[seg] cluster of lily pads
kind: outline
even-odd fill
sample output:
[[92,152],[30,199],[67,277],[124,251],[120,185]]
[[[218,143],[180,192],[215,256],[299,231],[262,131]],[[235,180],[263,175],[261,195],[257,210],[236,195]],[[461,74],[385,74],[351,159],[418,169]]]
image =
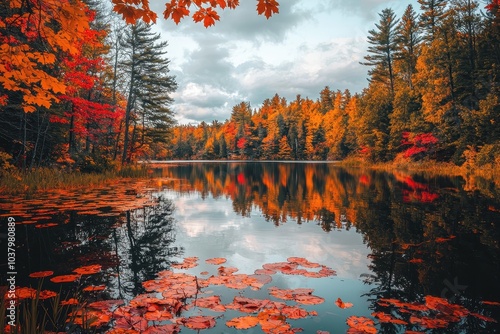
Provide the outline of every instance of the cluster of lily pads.
[[[273,280],[272,276],[278,273],[289,275],[298,275],[310,278],[322,278],[336,275],[334,270],[326,266],[297,257],[289,257],[286,262],[266,263],[252,274],[238,274],[238,268],[225,266],[226,258],[215,258],[205,259],[206,263],[217,266],[216,274],[211,275],[206,270],[197,275],[174,271],[195,268],[200,260],[196,257],[186,257],[182,262],[172,265],[172,270],[165,270],[158,273],[156,278],[142,283],[146,293],[138,295],[127,303],[123,300],[102,300],[84,303],[72,298],[60,302],[61,305],[77,305],[68,315],[68,320],[77,325],[110,334],[133,333],[180,333],[183,327],[195,330],[214,328],[219,320],[224,318],[226,327],[243,330],[259,326],[262,332],[286,334],[301,332],[301,328],[293,328],[289,320],[303,319],[318,316],[316,311],[307,309],[306,305],[316,305],[324,303],[325,299],[313,294],[314,290],[309,288],[283,289],[273,286],[266,287],[270,298],[262,299],[243,296],[244,289],[261,290]],[[409,303],[394,299],[380,299],[376,302],[387,312],[372,312],[373,318],[359,316],[349,316],[346,320],[350,333],[377,333],[375,319],[380,323],[391,323],[406,328],[406,333],[423,333],[428,329],[448,328],[450,324],[470,316],[490,323],[496,320],[481,314],[472,312],[460,305],[449,303],[446,299],[426,295],[424,303]],[[100,265],[89,265],[75,269],[72,274],[55,276],[52,271],[35,272],[29,275],[34,278],[43,278],[53,276],[49,279],[54,283],[67,283],[80,280],[82,276],[99,273],[102,269]],[[58,293],[48,290],[39,290],[24,287],[16,290],[18,300],[29,298],[46,299],[55,297]],[[230,303],[223,303],[220,296],[214,294],[211,289],[218,286],[241,291]],[[90,293],[107,289],[104,285],[91,285],[81,289]],[[352,307],[353,303],[345,302],[338,298],[334,304],[338,307],[344,309]],[[240,315],[227,320],[229,311],[239,311]],[[484,301],[483,304],[495,307],[500,303]],[[328,334],[328,331],[318,330],[316,334]],[[423,331],[415,331],[409,329],[419,328]]]

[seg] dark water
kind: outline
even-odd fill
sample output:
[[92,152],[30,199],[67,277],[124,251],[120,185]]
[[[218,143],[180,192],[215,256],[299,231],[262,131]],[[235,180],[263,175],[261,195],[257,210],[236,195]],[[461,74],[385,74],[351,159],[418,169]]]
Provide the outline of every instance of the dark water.
[[[306,334],[321,330],[340,333],[347,331],[346,319],[350,316],[364,316],[374,320],[379,333],[402,333],[407,330],[435,333],[498,333],[500,306],[487,302],[500,302],[499,276],[500,204],[499,190],[486,182],[466,182],[462,179],[347,169],[324,163],[203,163],[174,163],[152,168],[150,181],[105,186],[100,189],[48,194],[28,199],[0,197],[3,228],[9,216],[16,218],[16,269],[18,287],[36,284],[28,273],[50,269],[57,275],[68,274],[82,265],[101,264],[103,269],[99,274],[86,276],[84,281],[74,285],[64,284],[64,293],[75,291],[88,284],[105,285],[106,289],[91,297],[100,299],[121,298],[128,300],[145,291],[141,284],[185,257],[200,257],[196,268],[177,271],[199,276],[204,271],[216,275],[218,267],[205,263],[205,259],[219,257],[228,259],[224,266],[238,268],[240,273],[249,275],[266,264],[285,261],[290,257],[301,257],[336,270],[336,276],[310,278],[299,275],[275,274],[271,282],[258,291],[211,288],[227,304],[237,295],[263,299],[270,298],[267,287],[314,289],[314,294],[326,300],[320,305],[300,305],[309,311],[317,311],[318,315],[288,322],[295,328],[302,328]],[[413,314],[396,302],[425,305],[426,296],[440,297],[467,309],[470,315],[450,318],[453,312],[444,307]],[[216,327],[205,331],[209,333],[237,333],[224,322],[242,314],[232,311],[219,316]],[[405,325],[381,322],[372,316],[372,312],[384,312],[398,318],[413,323]],[[445,328],[431,329],[415,322],[422,318],[445,319]],[[339,298],[354,305],[342,310],[334,303]],[[134,203],[147,200],[151,195],[156,201],[155,205]],[[200,309],[191,310],[184,315],[200,315]],[[259,326],[241,333],[260,333]],[[8,269],[4,259],[1,264],[2,275]],[[46,281],[47,288],[58,290],[60,285],[55,286]],[[182,327],[182,333],[195,332]]]

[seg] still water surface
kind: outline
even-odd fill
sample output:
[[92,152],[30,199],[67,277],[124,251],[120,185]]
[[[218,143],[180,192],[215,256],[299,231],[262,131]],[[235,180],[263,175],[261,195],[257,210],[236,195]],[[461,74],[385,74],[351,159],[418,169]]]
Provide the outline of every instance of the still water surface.
[[[238,274],[252,274],[266,264],[288,261],[289,257],[302,257],[337,271],[335,276],[315,278],[279,273],[272,275],[272,281],[257,291],[249,289],[239,290],[211,286],[206,293],[220,296],[223,304],[231,303],[235,295],[270,300],[268,287],[275,286],[283,289],[312,288],[314,295],[325,298],[322,304],[299,306],[318,313],[302,319],[286,321],[294,328],[302,328],[306,334],[320,330],[341,334],[349,329],[345,319],[351,316],[364,316],[374,320],[379,333],[403,333],[408,330],[437,333],[492,333],[498,331],[496,320],[500,320],[500,306],[487,302],[500,302],[499,276],[500,205],[497,188],[485,182],[478,188],[458,178],[438,177],[348,169],[325,163],[184,162],[159,165],[152,168],[151,179],[142,181],[133,180],[96,189],[40,195],[32,199],[0,198],[0,212],[3,217],[14,216],[18,222],[17,237],[18,285],[34,284],[28,273],[51,269],[58,275],[67,274],[77,267],[97,263],[102,265],[102,272],[85,278],[85,284],[104,284],[107,289],[91,298],[130,300],[144,292],[142,282],[156,278],[156,274],[187,257],[198,257],[198,267],[174,271],[204,277],[217,274],[217,267],[204,261],[210,258],[226,258],[224,266],[238,268]],[[472,315],[453,317],[453,311],[441,309],[413,314],[397,302],[425,305],[426,296],[436,296],[466,308]],[[207,333],[233,333],[240,332],[225,325],[226,320],[246,314],[231,310],[223,314],[195,307],[184,312],[184,316],[206,314],[218,315],[216,327],[203,331]],[[401,325],[379,321],[372,312],[383,312],[404,320],[413,324]],[[430,316],[446,320],[446,328],[431,329],[419,320]],[[345,309],[336,306],[337,298],[354,305]],[[261,328],[255,327],[241,333],[259,333]],[[182,327],[182,333],[196,332]],[[151,196],[156,204],[149,203]]]

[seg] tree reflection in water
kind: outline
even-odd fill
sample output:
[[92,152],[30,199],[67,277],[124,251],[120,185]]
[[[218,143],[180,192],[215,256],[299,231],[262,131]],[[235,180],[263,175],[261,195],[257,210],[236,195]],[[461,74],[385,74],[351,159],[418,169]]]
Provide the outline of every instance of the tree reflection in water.
[[[366,276],[366,283],[374,286],[369,295],[372,311],[397,314],[400,310],[381,301],[388,298],[410,303],[424,303],[426,295],[436,296],[464,306],[471,311],[499,319],[499,308],[482,305],[481,300],[500,301],[498,285],[500,278],[500,254],[499,250],[500,228],[495,222],[500,221],[499,202],[499,189],[489,186],[472,192],[464,189],[464,181],[459,178],[429,177],[398,172],[390,173],[358,169],[344,169],[331,164],[242,163],[194,164],[167,166],[161,170],[162,176],[176,181],[166,181],[167,186],[178,191],[200,191],[206,196],[228,196],[232,201],[234,211],[246,217],[255,206],[267,220],[277,225],[294,222],[299,224],[313,222],[329,233],[336,229],[356,228],[372,252],[370,269],[374,273]],[[469,315],[460,321],[454,321],[445,331],[478,333],[495,325]],[[392,323],[381,323],[381,333],[397,333],[402,327]],[[418,325],[408,325],[407,330],[419,330]],[[398,316],[409,321],[410,314]]]
[[124,225],[113,231],[113,250],[120,260],[115,268],[117,276],[116,285],[120,298],[129,298],[144,292],[142,282],[154,278],[158,272],[170,268],[173,257],[183,256],[183,249],[172,245],[175,241],[174,219],[172,215],[175,209],[171,200],[159,197],[157,205],[126,212]]

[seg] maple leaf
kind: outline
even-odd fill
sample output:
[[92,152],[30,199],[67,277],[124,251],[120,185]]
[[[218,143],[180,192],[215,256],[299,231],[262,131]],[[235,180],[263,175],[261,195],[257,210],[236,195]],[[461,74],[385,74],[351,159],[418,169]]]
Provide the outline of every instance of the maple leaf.
[[168,19],[170,17],[177,24],[179,24],[182,18],[189,15],[190,13],[189,9],[181,4],[181,3],[177,4],[174,2],[166,4],[166,8],[164,12],[164,17]]
[[279,13],[279,5],[277,1],[275,0],[258,0],[257,9],[258,14],[260,15],[264,14],[266,18],[270,18],[273,14],[275,14]]
[[227,2],[227,6],[232,9],[235,9],[238,5],[239,7],[239,0],[228,0]]
[[338,307],[344,309],[352,307],[353,305],[354,304],[350,303],[343,302],[341,298],[338,298],[335,303]]
[[240,317],[234,318],[226,322],[227,327],[233,327],[236,329],[248,329],[254,327],[259,323],[259,319],[257,317],[251,316],[244,316]]

